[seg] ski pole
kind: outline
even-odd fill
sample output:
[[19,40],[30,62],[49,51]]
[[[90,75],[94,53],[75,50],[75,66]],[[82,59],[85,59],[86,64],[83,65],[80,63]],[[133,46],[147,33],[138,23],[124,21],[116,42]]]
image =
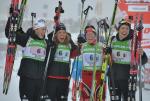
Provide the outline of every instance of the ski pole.
[[[107,33],[109,28],[109,26],[107,22],[108,19],[107,17],[103,19],[102,19],[101,20],[97,22],[97,26],[99,27],[97,29],[98,29],[98,38],[97,39],[98,39],[98,43],[100,40],[102,43],[106,42],[106,40],[108,36]],[[103,38],[103,39],[99,40],[99,37]],[[99,35],[100,32],[101,36]],[[99,30],[101,30],[99,31]],[[101,31],[101,32],[100,31]],[[105,43],[106,44],[106,43]]]
[[80,27],[80,33],[81,35],[83,31],[82,27],[83,29],[82,25],[83,27],[83,18],[84,10],[84,6],[85,0],[81,0],[82,5],[81,12]]
[[[40,98],[39,100],[44,99],[44,95],[45,87],[47,80],[46,75],[47,77],[47,72],[49,64],[51,53],[52,47],[50,47],[48,54],[48,56],[46,62],[45,70],[44,71],[42,81],[43,79],[41,91]],[[52,34],[52,42],[53,40],[56,26],[60,23],[60,19],[61,13],[64,13],[64,11],[62,7],[62,3],[60,0],[57,8],[56,6],[54,19],[55,25],[54,30]]]
[[32,12],[31,14],[32,18],[32,29],[34,25],[34,18],[36,18],[36,13]]
[[95,101],[96,97],[95,93],[96,83],[96,79],[95,81],[96,77],[96,73],[97,69],[96,62],[97,61],[96,58],[96,54],[97,48],[95,44],[94,50],[95,48],[94,52],[95,50],[94,57],[93,69],[92,80],[92,85],[90,95],[90,101]]
[[84,13],[85,17],[83,22],[82,29],[84,29],[85,23],[86,22],[89,11],[89,9],[93,10],[92,6],[88,6],[87,9],[84,10]]
[[131,45],[131,55],[130,70],[129,82],[128,87],[129,85],[128,90],[129,90],[128,93],[128,99],[130,100],[131,99],[135,99],[136,84],[137,80],[137,65],[136,56],[134,55],[136,55],[137,41],[137,29],[138,21],[138,17],[136,14],[134,22],[134,31],[131,42],[132,42]]

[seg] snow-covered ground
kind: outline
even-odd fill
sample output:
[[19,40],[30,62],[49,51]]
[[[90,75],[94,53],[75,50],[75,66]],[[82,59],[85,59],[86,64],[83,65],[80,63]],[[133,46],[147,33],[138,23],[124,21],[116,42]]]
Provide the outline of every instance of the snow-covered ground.
[[[17,75],[18,68],[20,63],[20,59],[22,58],[17,58],[17,60],[15,60],[15,61],[14,67],[12,75],[11,79],[12,77],[10,84],[9,90],[7,95],[3,95],[2,90],[3,92],[3,82],[4,68],[5,65],[3,63],[3,67],[0,67],[0,101],[20,101],[19,96],[19,77]],[[5,57],[1,57],[1,59],[5,59]]]

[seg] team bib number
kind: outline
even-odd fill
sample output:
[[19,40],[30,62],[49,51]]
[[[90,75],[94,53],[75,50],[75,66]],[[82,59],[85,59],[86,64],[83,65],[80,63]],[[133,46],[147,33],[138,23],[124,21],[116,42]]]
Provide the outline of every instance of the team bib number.
[[70,55],[70,51],[65,50],[67,51],[63,50],[57,50],[55,54],[55,58],[54,59],[55,61],[64,62],[69,62]]
[[33,48],[31,48],[30,52],[34,55],[40,57],[44,57],[46,53],[45,50],[46,49],[35,47]]
[[93,53],[94,54],[88,53],[84,53],[83,56],[83,65],[86,66],[90,67],[94,67],[94,65],[99,66],[97,67],[101,66],[101,55],[100,54],[96,54],[96,58],[95,59],[95,54]]
[[119,63],[125,63],[126,64],[130,63],[130,52],[126,51],[114,50],[112,53],[112,57],[114,62]]
[[24,55],[25,57],[36,58],[34,59],[44,60],[45,59],[46,51],[44,48],[34,47],[29,47],[24,50],[22,51],[25,52]]

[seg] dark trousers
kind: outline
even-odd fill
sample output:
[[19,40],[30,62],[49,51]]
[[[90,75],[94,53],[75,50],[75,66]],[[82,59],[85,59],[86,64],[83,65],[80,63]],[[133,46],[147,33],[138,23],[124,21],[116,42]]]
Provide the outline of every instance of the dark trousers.
[[47,83],[47,91],[48,95],[51,100],[52,101],[67,101],[68,94],[69,88],[69,80],[56,79],[52,79],[48,78]]
[[32,79],[25,77],[20,77],[20,82],[19,86],[20,96],[21,99],[28,99],[28,101],[39,101],[41,90],[41,79]]
[[[114,87],[112,86],[112,82],[109,82],[109,88],[111,97],[111,101],[121,101],[121,97],[123,100],[123,101],[127,101],[128,95],[128,80],[116,80],[114,81],[115,85],[114,83],[115,86]],[[114,89],[115,87],[115,92],[114,94]]]

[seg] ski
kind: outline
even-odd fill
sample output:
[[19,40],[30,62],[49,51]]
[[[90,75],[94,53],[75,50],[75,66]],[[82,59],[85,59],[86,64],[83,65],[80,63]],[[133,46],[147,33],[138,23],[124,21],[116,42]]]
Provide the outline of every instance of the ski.
[[[111,89],[110,96],[111,94],[111,99],[114,100],[118,99],[117,98],[116,92],[115,88],[116,90],[115,85],[115,84],[113,75],[111,65],[112,67],[112,62],[111,60],[108,66],[109,66],[110,74],[111,77],[110,78],[109,84],[110,83],[109,85],[113,86],[109,89]],[[107,40],[106,47],[110,47],[109,43],[110,45],[112,40],[110,37],[111,37],[112,26],[114,25],[117,9],[118,5],[118,0],[115,0],[115,4],[112,18],[110,27],[109,32],[108,39]],[[108,55],[109,59],[110,61],[112,57],[111,58],[111,54],[105,54]]]
[[[105,48],[102,50],[104,50],[103,54],[105,57],[104,61],[103,59],[101,70],[100,83],[101,86],[99,88],[99,101],[105,101],[106,89],[107,75],[107,74],[109,67],[108,65],[110,64],[107,64],[111,62],[109,55],[108,56]],[[101,43],[106,44],[107,38],[108,38],[108,34],[109,26],[107,22],[108,18],[103,18],[105,19],[101,19],[101,20],[97,22],[98,30],[98,34],[100,34],[98,38],[98,39]]]
[[18,12],[19,0],[12,0],[11,2],[10,11],[11,9],[10,14],[10,27],[9,32],[8,43],[7,47],[6,60],[4,74],[3,90],[3,94],[7,94],[8,92],[10,82],[11,78],[12,71],[15,57],[16,50],[16,46],[17,46],[15,42],[15,33],[17,29],[17,22]]
[[131,43],[131,60],[130,67],[131,65],[130,70],[128,84],[128,101],[135,101],[136,86],[137,82],[137,74],[138,72],[136,58],[136,54],[137,40],[137,29],[138,21],[138,17],[136,14],[134,21],[134,31]]
[[80,94],[79,89],[80,82],[82,71],[82,61],[80,57],[78,55],[74,60],[73,62],[71,76],[73,84],[72,87],[73,85],[72,90],[72,99],[73,101],[77,101],[78,98],[79,100],[79,92]]
[[[142,101],[142,87],[141,74],[142,64],[141,55],[138,55],[137,53],[137,58],[138,56],[137,61],[139,69],[138,75],[139,79],[139,101]],[[138,27],[137,29],[138,31],[138,47],[141,48],[142,35],[142,31],[144,27],[143,26],[142,19],[143,21],[143,17],[141,14]]]
[[11,1],[10,12],[10,20],[9,27],[10,25],[8,40],[7,51],[6,56],[6,60],[4,74],[3,90],[3,94],[5,94],[5,96],[8,92],[9,87],[12,73],[14,63],[16,51],[17,46],[15,42],[16,37],[16,33],[17,29],[19,29],[21,27],[23,18],[24,8],[26,4],[27,0],[22,0],[21,6],[19,10],[19,0],[13,0]]
[[[111,76],[108,82],[109,82],[109,85],[113,86],[109,89],[111,89],[110,96],[111,94],[111,99],[114,100],[118,99],[116,97],[114,78],[113,78],[111,66],[112,64],[111,54],[106,52],[106,50],[104,53],[105,57],[103,63],[102,62],[102,67],[101,72],[102,70],[101,77],[101,86],[99,92],[100,101],[105,101],[105,93],[106,81],[107,83],[106,78],[108,70],[110,71],[110,76]],[[107,49],[108,46],[109,48],[112,40],[111,37],[112,27],[114,24],[117,10],[118,4],[118,0],[115,0],[115,3],[112,17],[110,26],[109,27],[107,23],[106,22],[106,18],[103,22],[103,23],[105,26],[103,28],[105,35],[102,36],[104,36],[104,40],[103,41],[105,45],[105,49],[103,50]],[[108,31],[107,33],[107,29],[109,29]],[[105,25],[104,23],[105,21]],[[108,36],[107,34],[108,32]]]
[[18,19],[17,26],[18,24],[17,28],[18,26],[17,30],[18,29],[21,27],[23,20],[24,13],[26,6],[28,0],[22,0],[19,11]]
[[114,24],[117,11],[118,4],[118,0],[115,0],[115,3],[112,17],[109,31],[109,35],[108,36],[106,45],[108,45],[110,40],[112,39],[110,39],[112,28],[112,27]]
[[99,96],[100,100],[98,101],[105,101],[105,97],[106,91],[105,86],[106,88],[106,82],[108,69],[109,67],[108,66],[109,60],[109,56],[107,55],[106,54],[105,59],[103,62],[101,72],[101,79],[100,77],[101,84],[99,85],[101,85],[99,89]]

